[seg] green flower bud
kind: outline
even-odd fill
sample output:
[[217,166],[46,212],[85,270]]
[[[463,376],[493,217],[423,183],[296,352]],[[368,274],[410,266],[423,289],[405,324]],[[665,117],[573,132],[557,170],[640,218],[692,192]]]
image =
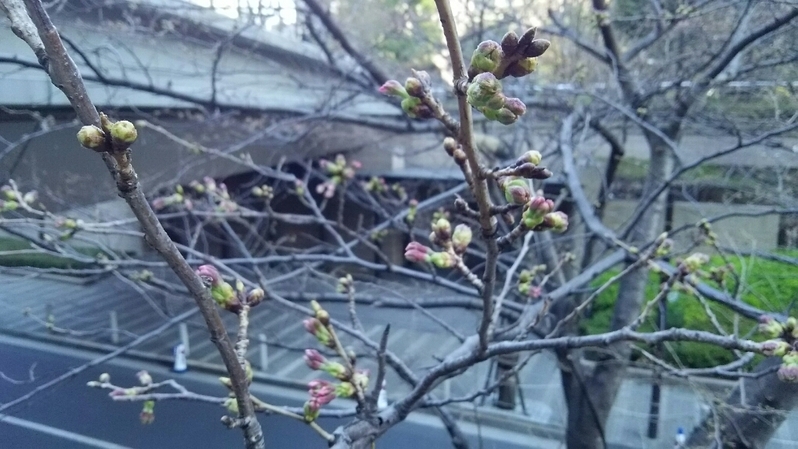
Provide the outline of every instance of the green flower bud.
[[435,252],[430,255],[430,262],[437,267],[442,269],[447,268],[453,268],[456,264],[456,260],[454,256],[446,252]]
[[401,107],[406,114],[411,118],[425,119],[433,117],[433,111],[419,98],[410,96],[402,100]]
[[440,241],[447,241],[451,236],[452,229],[451,224],[448,219],[444,218],[440,218],[434,222],[432,226],[432,230],[436,236]]
[[491,73],[481,73],[476,76],[468,87],[467,92],[467,97],[468,103],[477,108],[485,107],[491,100],[498,101],[494,99],[502,90],[502,86],[499,80]]
[[530,74],[536,70],[537,66],[537,58],[525,58],[510,64],[506,72],[511,76],[518,78],[520,78]]
[[764,355],[769,356],[773,356],[782,357],[790,351],[791,347],[789,344],[782,340],[769,340],[761,344],[762,351]]
[[345,398],[353,397],[356,393],[355,387],[352,383],[348,382],[343,382],[335,387],[335,396]]
[[479,44],[472,55],[469,69],[469,73],[474,76],[484,72],[491,72],[497,68],[503,56],[503,53],[501,47],[496,41],[488,40]]
[[425,92],[425,88],[421,81],[417,78],[413,77],[408,77],[405,84],[405,89],[407,93],[411,96],[416,97],[422,97]]
[[552,231],[557,233],[566,232],[568,225],[568,216],[562,212],[558,211],[547,214],[544,218],[543,224]]
[[706,254],[700,253],[694,253],[686,258],[683,263],[684,268],[689,272],[694,272],[700,269],[704,265],[709,262],[709,258]]
[[517,205],[522,205],[528,202],[531,194],[528,188],[528,182],[521,178],[511,177],[500,178],[499,185],[504,193],[506,201],[510,204]]
[[465,252],[468,246],[471,242],[473,236],[473,232],[469,226],[465,224],[460,224],[456,226],[452,235],[452,240],[453,248],[456,253],[461,254]]
[[117,142],[124,144],[128,146],[134,143],[137,138],[137,131],[132,122],[124,120],[123,120],[110,124],[109,129],[112,139]]
[[495,120],[504,125],[509,125],[514,123],[518,120],[518,116],[506,108],[502,108],[497,111]]
[[77,135],[78,140],[82,146],[94,150],[99,150],[101,151],[105,143],[105,134],[101,129],[93,125],[82,126]]
[[516,163],[519,164],[526,163],[530,163],[535,165],[539,165],[542,160],[542,155],[539,151],[531,150],[524,153],[517,159]]
[[759,325],[758,330],[768,338],[775,338],[780,336],[784,331],[783,325],[772,317],[766,315],[762,315],[759,320]]

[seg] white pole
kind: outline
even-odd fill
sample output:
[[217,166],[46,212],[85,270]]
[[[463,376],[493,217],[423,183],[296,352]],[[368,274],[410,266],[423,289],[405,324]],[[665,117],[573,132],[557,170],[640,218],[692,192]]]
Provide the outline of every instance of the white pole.
[[179,325],[179,329],[180,341],[183,345],[185,355],[188,356],[190,353],[189,336],[187,324],[182,322]]
[[119,331],[117,314],[115,310],[111,310],[109,318],[110,318],[110,336],[112,344],[118,344],[119,340]]
[[261,370],[265,372],[268,371],[268,353],[267,338],[265,334],[262,333],[258,335],[259,344],[260,364]]

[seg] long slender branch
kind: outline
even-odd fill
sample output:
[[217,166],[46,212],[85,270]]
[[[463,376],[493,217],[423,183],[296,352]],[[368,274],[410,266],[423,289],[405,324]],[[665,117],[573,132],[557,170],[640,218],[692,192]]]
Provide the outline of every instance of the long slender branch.
[[482,350],[487,347],[489,337],[488,332],[493,314],[493,293],[495,282],[498,257],[498,246],[495,236],[497,229],[496,219],[492,214],[492,204],[489,197],[487,183],[485,177],[480,175],[482,171],[477,155],[473,132],[473,122],[471,108],[466,99],[464,88],[467,78],[465,63],[453,14],[448,0],[436,0],[435,2],[451,59],[453,71],[453,79],[458,100],[460,127],[458,141],[466,155],[470,170],[474,177],[472,188],[477,204],[479,213],[479,221],[483,237],[486,241],[486,251],[485,266],[483,274],[483,287],[481,294],[484,303],[482,317],[480,323],[478,333]]
[[[119,193],[126,201],[143,228],[146,240],[159,252],[192,294],[230,375],[238,403],[241,423],[248,449],[258,449],[265,447],[261,427],[254,415],[254,410],[249,399],[247,380],[214,302],[201,280],[187,263],[159,222],[139,186],[136,173],[130,161],[129,149],[120,154],[103,153],[103,160],[114,175]],[[40,0],[25,0],[28,12],[37,29],[49,58],[49,72],[54,84],[63,91],[84,124],[102,127],[100,116],[91,100],[78,70],[68,53],[55,27],[46,12]]]

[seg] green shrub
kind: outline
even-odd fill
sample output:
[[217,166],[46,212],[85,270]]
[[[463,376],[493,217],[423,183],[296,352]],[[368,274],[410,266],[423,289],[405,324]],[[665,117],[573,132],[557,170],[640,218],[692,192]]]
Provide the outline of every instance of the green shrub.
[[[757,257],[741,257],[729,256],[728,260],[740,277],[740,297],[742,301],[766,311],[787,312],[798,299],[798,267],[790,264]],[[666,345],[663,358],[671,364],[692,368],[709,367],[730,362],[735,358],[730,351],[715,346],[692,342],[677,342]],[[715,327],[701,302],[691,294],[670,292],[667,304],[667,326],[716,332]],[[581,331],[586,334],[594,334],[609,331],[619,286],[618,282],[596,298],[588,314],[580,323]],[[725,331],[731,333],[734,328],[735,315],[725,307],[707,301],[709,308]],[[753,332],[757,323],[753,320],[740,317],[738,322],[739,334],[754,339],[761,339]],[[651,299],[658,293],[661,282],[660,276],[652,272],[646,290],[646,298]],[[658,319],[656,308],[639,330],[644,331],[654,330]],[[597,278],[591,286],[598,287],[620,271],[616,269]],[[725,263],[720,256],[712,256],[710,266],[721,266]],[[726,287],[731,292],[738,286],[730,275]],[[798,251],[784,251],[780,254],[792,257],[798,256]],[[709,281],[714,287],[721,287]]]

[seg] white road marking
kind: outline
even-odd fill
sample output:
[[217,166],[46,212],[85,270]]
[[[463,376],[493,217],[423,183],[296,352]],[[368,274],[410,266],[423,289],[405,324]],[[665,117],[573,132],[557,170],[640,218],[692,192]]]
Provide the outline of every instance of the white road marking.
[[103,449],[134,449],[129,447],[102,440],[43,424],[14,417],[8,415],[0,414],[0,423],[22,427],[27,429],[83,444],[89,447],[93,447]]

